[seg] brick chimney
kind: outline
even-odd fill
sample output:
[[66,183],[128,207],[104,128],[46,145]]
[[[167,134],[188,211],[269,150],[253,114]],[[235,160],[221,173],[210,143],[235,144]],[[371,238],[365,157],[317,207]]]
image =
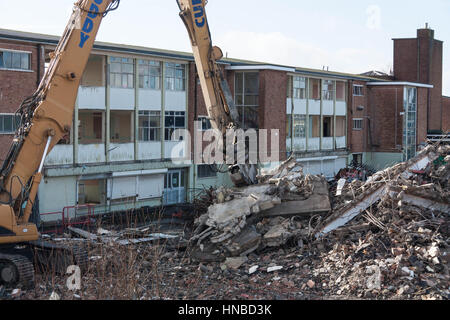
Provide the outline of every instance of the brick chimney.
[[394,39],[394,76],[397,81],[402,81],[415,82],[432,85],[435,87],[429,90],[428,97],[428,131],[442,131],[442,119],[443,115],[442,100],[443,59],[443,42],[435,39],[435,32],[426,25],[425,28],[417,30],[417,38],[398,39]]

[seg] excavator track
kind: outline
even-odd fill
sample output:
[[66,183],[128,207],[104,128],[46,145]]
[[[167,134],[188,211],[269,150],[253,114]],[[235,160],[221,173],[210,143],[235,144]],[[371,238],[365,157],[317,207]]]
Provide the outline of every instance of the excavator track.
[[26,257],[22,255],[14,254],[4,254],[0,253],[0,282],[8,287],[14,286],[19,283],[26,287],[32,287],[34,284],[34,277],[35,271],[32,262]]
[[56,244],[40,240],[34,242],[24,243],[18,246],[3,248],[4,253],[0,253],[0,284],[9,287],[14,287],[18,285],[28,288],[34,286],[35,278],[35,270],[38,270],[45,275],[53,275],[57,274],[62,275],[66,273],[69,266],[74,265],[78,266],[82,272],[86,271],[88,267],[88,256],[87,252],[84,248],[76,246],[68,246]]
[[67,247],[69,246],[56,244],[44,241],[37,241],[29,243],[33,252],[36,265],[41,272],[64,274],[66,273],[68,267],[72,265],[76,265],[80,267],[81,271],[85,271],[88,266],[88,256],[87,252],[84,248],[76,246]]

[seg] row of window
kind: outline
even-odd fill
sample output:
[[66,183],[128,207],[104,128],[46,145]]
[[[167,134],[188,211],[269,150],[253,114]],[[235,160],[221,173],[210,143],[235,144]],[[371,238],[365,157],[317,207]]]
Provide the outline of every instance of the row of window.
[[[341,137],[346,135],[346,117],[340,116],[336,116],[336,121],[335,123],[333,117],[329,116],[323,116],[322,127],[320,121],[320,116],[309,116],[297,114],[292,115],[287,115],[287,138],[296,138],[305,139],[307,134],[309,138],[321,138],[321,129],[323,137],[332,137],[336,134],[336,137]],[[308,133],[307,132],[307,122],[308,124]]]
[[[333,101],[336,94],[336,101],[346,101],[346,83],[342,81],[324,80],[303,77],[297,76],[291,77],[292,87],[288,86],[288,98],[293,97],[296,99],[309,99],[318,100],[322,99],[324,100]],[[364,94],[362,85],[353,85],[353,96],[363,96]]]
[[30,53],[22,52],[10,51],[2,50],[0,53],[0,69],[23,70],[31,70],[31,65],[30,61],[31,55]]
[[[135,88],[134,79],[135,71],[134,64],[134,60],[130,58],[122,58],[110,57],[110,86],[116,88]],[[138,64],[139,88],[144,89],[151,89],[158,90],[161,88],[162,70],[161,62],[148,60],[138,60]],[[177,91],[185,91],[186,69],[184,64],[172,63],[165,63],[165,86],[166,90]]]
[[[96,144],[104,142],[103,136],[104,130],[104,113],[100,112],[80,112],[79,117],[79,143],[84,144]],[[133,141],[134,131],[134,118],[132,112],[120,111],[113,111],[110,115],[110,141],[114,143],[128,143]],[[161,127],[162,120],[160,111],[140,111],[138,117],[138,141],[146,142],[155,141],[161,141]],[[186,118],[185,112],[173,112],[169,111],[165,113],[164,121],[165,125],[164,139],[171,142],[172,134],[176,129],[184,129]]]

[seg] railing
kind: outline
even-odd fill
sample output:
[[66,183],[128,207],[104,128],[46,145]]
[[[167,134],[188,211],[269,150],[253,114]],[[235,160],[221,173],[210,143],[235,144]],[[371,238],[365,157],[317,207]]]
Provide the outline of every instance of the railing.
[[46,216],[52,216],[59,215],[62,219],[55,219],[55,229],[47,230],[41,233],[52,233],[61,234],[66,229],[71,226],[85,226],[89,227],[91,224],[91,218],[95,216],[95,205],[80,205],[76,206],[71,206],[65,207],[60,211],[56,212],[44,213],[40,214],[41,217]]

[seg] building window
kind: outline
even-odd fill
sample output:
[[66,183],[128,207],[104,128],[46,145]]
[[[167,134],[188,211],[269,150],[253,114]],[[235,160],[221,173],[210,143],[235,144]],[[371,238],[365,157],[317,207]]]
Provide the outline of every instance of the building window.
[[103,112],[83,112],[79,111],[79,126],[78,131],[79,129],[78,139],[80,144],[98,144],[103,143]]
[[404,111],[403,140],[403,144],[404,160],[406,161],[412,158],[416,155],[417,148],[416,147],[417,132],[416,128],[417,122],[417,88],[404,88]]
[[322,92],[323,100],[334,101],[334,81],[330,80],[323,80],[323,88]]
[[133,120],[133,112],[127,111],[110,111],[110,127],[111,143],[128,143],[133,142],[134,133],[133,125],[134,121]]
[[186,69],[184,64],[168,63],[166,63],[165,78],[165,82],[166,90],[173,91],[185,91],[185,81],[186,73],[185,69]]
[[161,112],[157,111],[139,111],[139,141],[147,142],[152,141],[161,141],[160,135],[161,129]]
[[22,52],[10,51],[2,50],[0,53],[0,69],[24,70],[31,70],[31,65],[30,61],[31,55],[30,53]]
[[317,79],[309,79],[309,99],[318,100],[322,99],[321,98],[320,96],[321,92],[321,80]]
[[352,157],[352,161],[351,165],[354,166],[359,166],[363,164],[363,154],[353,154]]
[[333,122],[333,117],[330,117],[326,116],[324,117],[323,118],[323,137],[326,138],[333,137],[334,133]]
[[83,180],[78,182],[78,205],[91,204],[98,205],[106,203],[106,182],[105,178],[100,180]]
[[356,96],[362,96],[364,95],[363,86],[361,85],[354,85],[353,88],[353,95]]
[[336,119],[336,137],[341,137],[346,136],[346,117],[342,116],[337,116]]
[[346,101],[346,83],[341,81],[336,81],[336,100],[339,101]]
[[320,138],[320,116],[315,116],[309,116],[309,138]]
[[237,72],[235,75],[235,98],[236,106],[238,110],[240,116],[241,124],[243,129],[257,129],[259,125],[258,124],[259,90],[259,74],[256,72]]
[[158,90],[160,89],[161,75],[161,66],[160,62],[156,61],[144,60],[138,60],[139,78],[139,88],[146,89],[151,89]]
[[217,175],[217,169],[216,165],[204,164],[200,165],[198,165],[198,178],[207,178],[216,177]]
[[184,129],[185,127],[185,112],[178,112],[168,111],[170,112],[165,112],[165,141],[172,141],[172,136],[173,132],[177,129]]
[[114,88],[134,88],[134,64],[133,59],[129,58],[124,58],[110,57],[110,86]]
[[207,117],[203,116],[199,116],[197,120],[201,122],[201,125],[200,130],[203,131],[211,130],[212,128],[211,120]]
[[353,130],[362,130],[363,128],[363,119],[353,119]]
[[306,99],[306,78],[302,77],[294,77],[293,80],[293,88],[294,98],[297,99]]
[[293,130],[294,138],[305,138],[306,136],[306,115],[293,114]]
[[17,117],[13,114],[0,114],[0,134],[15,134],[16,131],[20,124],[20,118],[18,115]]

